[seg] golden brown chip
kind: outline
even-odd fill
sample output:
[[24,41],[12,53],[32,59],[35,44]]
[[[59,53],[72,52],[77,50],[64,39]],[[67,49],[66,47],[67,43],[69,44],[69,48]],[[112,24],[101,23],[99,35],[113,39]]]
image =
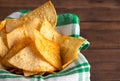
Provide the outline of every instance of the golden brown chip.
[[8,50],[7,46],[5,45],[3,37],[0,36],[0,57],[2,57],[7,54]]
[[78,50],[83,43],[84,41],[85,43],[85,39],[80,39],[66,36],[62,36],[61,40],[62,40],[60,47],[61,45],[61,55],[63,66],[64,69],[65,67],[76,59],[78,55]]
[[61,52],[60,50],[60,52],[62,60],[63,68],[65,68],[65,67],[76,59],[78,55],[77,55],[79,47],[82,45],[85,40],[85,39],[74,38],[72,37],[60,35],[51,25],[45,18],[43,25],[42,23],[42,25],[40,29],[40,33],[46,37],[48,39],[59,43],[60,45]]
[[21,50],[21,51],[16,54],[11,58],[8,60],[10,64],[20,69],[22,69],[28,71],[36,72],[47,71],[55,71],[56,69],[48,63],[46,61],[45,62],[43,58],[38,57],[36,53],[39,53],[31,48],[33,48],[33,46],[26,46],[26,47]]
[[49,1],[47,2],[36,9],[26,15],[22,17],[21,16],[21,20],[26,21],[30,21],[34,19],[35,18],[39,18],[40,22],[39,20],[40,23],[41,25],[44,19],[44,17],[48,19],[47,20],[51,23],[52,27],[55,27],[56,25],[57,19],[57,15],[54,7],[52,3],[50,2],[52,1]]
[[29,32],[28,30],[29,34],[30,32],[31,34],[28,35],[33,39],[33,40],[35,43],[36,47],[39,52],[40,56],[42,56],[45,60],[58,69],[61,69],[61,63],[60,52],[60,48],[58,43],[52,41],[47,39],[41,34],[40,33],[40,32],[35,29],[34,28],[32,34],[30,30]]
[[56,29],[52,27],[52,26],[46,18],[44,18],[44,20],[39,30],[42,35],[48,39],[53,41],[57,42],[59,42],[57,41],[62,39],[58,39],[62,36],[55,30]]
[[8,58],[9,59],[14,56],[14,55],[22,49],[27,45],[31,43],[31,40],[28,38],[24,38],[20,40],[13,45],[13,46],[9,51],[4,57],[2,60],[2,64],[7,67],[14,67],[8,62]]
[[4,20],[0,22],[0,30],[1,30],[5,27],[6,21],[7,20]]
[[19,41],[23,38],[25,37],[24,30],[24,28],[23,27],[19,27],[17,28],[11,32],[7,34],[7,39],[8,47],[11,48],[15,43]]
[[11,20],[13,19],[6,20],[6,31],[9,32],[10,32],[19,27],[22,27],[23,26],[31,28],[32,27],[37,29],[39,25],[39,18],[34,18],[34,19],[27,21],[25,21],[17,19]]
[[10,32],[16,28],[19,27],[24,24],[24,22],[17,19],[8,19],[6,20],[6,24],[5,28],[7,32]]
[[26,76],[30,76],[38,74],[38,72],[33,72],[27,71],[23,71],[25,77]]

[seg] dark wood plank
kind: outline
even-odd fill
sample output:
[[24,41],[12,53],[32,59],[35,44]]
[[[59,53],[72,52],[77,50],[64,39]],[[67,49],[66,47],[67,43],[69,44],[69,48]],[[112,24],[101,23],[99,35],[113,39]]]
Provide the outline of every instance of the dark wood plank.
[[[120,21],[120,14],[119,16],[120,12],[120,8],[100,8],[102,7],[97,8],[93,7],[94,8],[76,8],[72,9],[62,8],[56,8],[56,10],[58,14],[67,13],[73,13],[79,16],[82,22],[83,21]],[[7,14],[12,12],[15,11],[16,11],[20,9],[34,9],[37,7],[0,7],[1,13],[0,14],[0,18],[3,19],[3,17],[7,15]]]
[[91,65],[91,81],[119,81],[120,79],[119,77],[120,73],[120,59],[119,61],[120,54],[120,50],[118,49],[103,49],[101,50],[89,50],[83,51],[83,50],[81,51],[85,56]]
[[81,36],[85,37],[86,38],[90,41],[91,45],[90,44],[90,49],[108,49],[106,48],[115,49],[119,49],[120,47],[120,38],[119,40],[120,34],[120,22],[81,22]]
[[120,37],[119,39],[120,35],[120,30],[114,30],[116,31],[110,30],[101,30],[103,31],[97,30],[82,30],[81,28],[81,35],[86,38],[91,42],[91,47],[89,48],[94,49],[108,49],[106,48],[115,49],[119,49],[120,47]]
[[[67,1],[61,0],[51,0],[57,8],[80,8],[80,7],[84,8],[97,7],[119,7],[120,6],[119,2],[120,2],[119,0],[71,0]],[[7,6],[12,7],[16,7],[14,6],[19,7],[36,7],[48,1],[49,0],[35,0],[37,1],[33,0],[27,0],[23,1],[17,0],[10,0],[12,1],[6,0],[1,0],[0,3],[1,5],[0,6],[4,6],[5,8]],[[73,5],[74,4],[76,5]]]
[[98,30],[102,31],[103,29],[103,31],[108,30],[112,31],[113,29],[113,31],[116,30],[120,30],[120,22],[115,21],[117,22],[110,21],[112,22],[98,22],[94,21],[96,22],[80,22],[81,30],[90,30],[90,31],[94,30]]

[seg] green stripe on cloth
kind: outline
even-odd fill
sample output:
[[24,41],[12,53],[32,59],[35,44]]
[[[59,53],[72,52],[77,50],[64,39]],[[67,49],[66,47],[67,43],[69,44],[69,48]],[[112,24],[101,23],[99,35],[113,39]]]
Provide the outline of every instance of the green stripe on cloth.
[[21,14],[26,14],[30,12],[32,10],[19,10],[17,11],[23,13]]
[[75,23],[79,24],[80,22],[80,20],[78,16],[74,14],[68,13],[64,14],[60,14],[57,18],[58,22],[57,21],[57,26],[65,25],[73,23],[74,24]]

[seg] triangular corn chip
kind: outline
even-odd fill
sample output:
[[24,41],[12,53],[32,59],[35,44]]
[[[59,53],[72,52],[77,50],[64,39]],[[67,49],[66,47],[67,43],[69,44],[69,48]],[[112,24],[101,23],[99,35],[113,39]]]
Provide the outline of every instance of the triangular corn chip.
[[54,7],[52,3],[50,2],[52,1],[49,1],[47,2],[36,9],[26,15],[22,17],[21,16],[21,20],[25,21],[23,20],[28,21],[30,21],[34,19],[35,18],[39,18],[40,22],[39,20],[40,24],[42,24],[42,22],[44,18],[44,17],[51,23],[52,27],[55,27],[56,25],[57,19],[57,15]]
[[7,32],[10,32],[16,28],[19,27],[24,24],[24,21],[21,21],[17,19],[8,19],[6,20],[6,24],[5,28]]
[[0,57],[3,57],[7,54],[8,50],[7,46],[5,45],[3,37],[0,37]]
[[0,22],[0,30],[4,29],[6,22],[6,20],[4,20]]
[[69,37],[70,36],[64,36],[60,34],[53,28],[49,22],[45,19],[43,24],[42,25],[40,29],[40,33],[45,37],[50,40],[51,40],[60,44],[60,46],[61,52],[60,50],[61,54],[60,52],[62,59],[62,63],[64,69],[65,67],[76,59],[78,55],[77,55],[79,47],[82,45],[85,40],[85,39]]
[[52,27],[52,26],[46,18],[44,18],[44,20],[39,30],[42,35],[44,35],[44,37],[50,40],[52,40],[56,42],[59,42],[57,41],[62,39],[58,39],[62,36],[55,30],[56,29]]
[[49,71],[54,71],[55,69],[55,68],[45,61],[44,60],[43,58],[38,57],[38,55],[36,53],[38,52],[32,49],[33,46],[26,46],[26,47],[21,50],[21,51],[16,54],[11,58],[8,60],[10,64],[20,69],[22,69],[28,71],[36,72]]
[[8,47],[11,48],[14,44],[20,40],[25,37],[24,28],[23,27],[19,27],[17,28],[11,32],[7,34],[7,39]]
[[12,57],[18,52],[25,47],[25,46],[30,44],[31,43],[31,39],[27,38],[22,38],[24,39],[21,39],[13,45],[13,47],[9,50],[8,54],[6,54],[2,60],[2,64],[7,67],[14,67],[8,62],[8,58],[9,59]]
[[6,20],[6,30],[7,32],[11,32],[12,31],[18,27],[20,27],[24,25],[26,27],[31,27],[29,28],[33,27],[37,29],[37,28],[40,24],[39,23],[39,18],[34,18],[34,19],[27,21],[16,19],[13,20],[11,19]]
[[80,47],[83,43],[84,41],[85,43],[85,39],[82,39],[65,36],[62,36],[61,41],[62,39],[61,45],[60,43],[61,49],[61,55],[63,66],[64,69],[65,67],[76,59],[78,55],[78,51]]
[[58,43],[52,41],[45,38],[38,30],[34,29],[31,29],[34,31],[28,30],[29,35],[35,43],[36,47],[39,52],[39,53],[45,60],[58,69],[61,69],[61,63],[60,52],[60,48]]

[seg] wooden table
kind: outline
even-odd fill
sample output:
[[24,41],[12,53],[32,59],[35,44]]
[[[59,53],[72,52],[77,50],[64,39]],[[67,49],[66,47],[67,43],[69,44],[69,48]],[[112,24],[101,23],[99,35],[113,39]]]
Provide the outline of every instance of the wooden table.
[[[76,14],[80,17],[81,21],[80,26],[81,24],[81,35],[86,38],[91,42],[91,45],[89,49],[84,51],[81,51],[85,56],[88,60],[91,65],[91,81],[120,81],[120,0],[67,0],[69,1],[63,0],[52,0],[56,8],[58,14],[65,13],[72,13]],[[20,9],[33,9],[37,7],[47,1],[48,0],[0,0],[0,20],[4,19],[10,13]]]

